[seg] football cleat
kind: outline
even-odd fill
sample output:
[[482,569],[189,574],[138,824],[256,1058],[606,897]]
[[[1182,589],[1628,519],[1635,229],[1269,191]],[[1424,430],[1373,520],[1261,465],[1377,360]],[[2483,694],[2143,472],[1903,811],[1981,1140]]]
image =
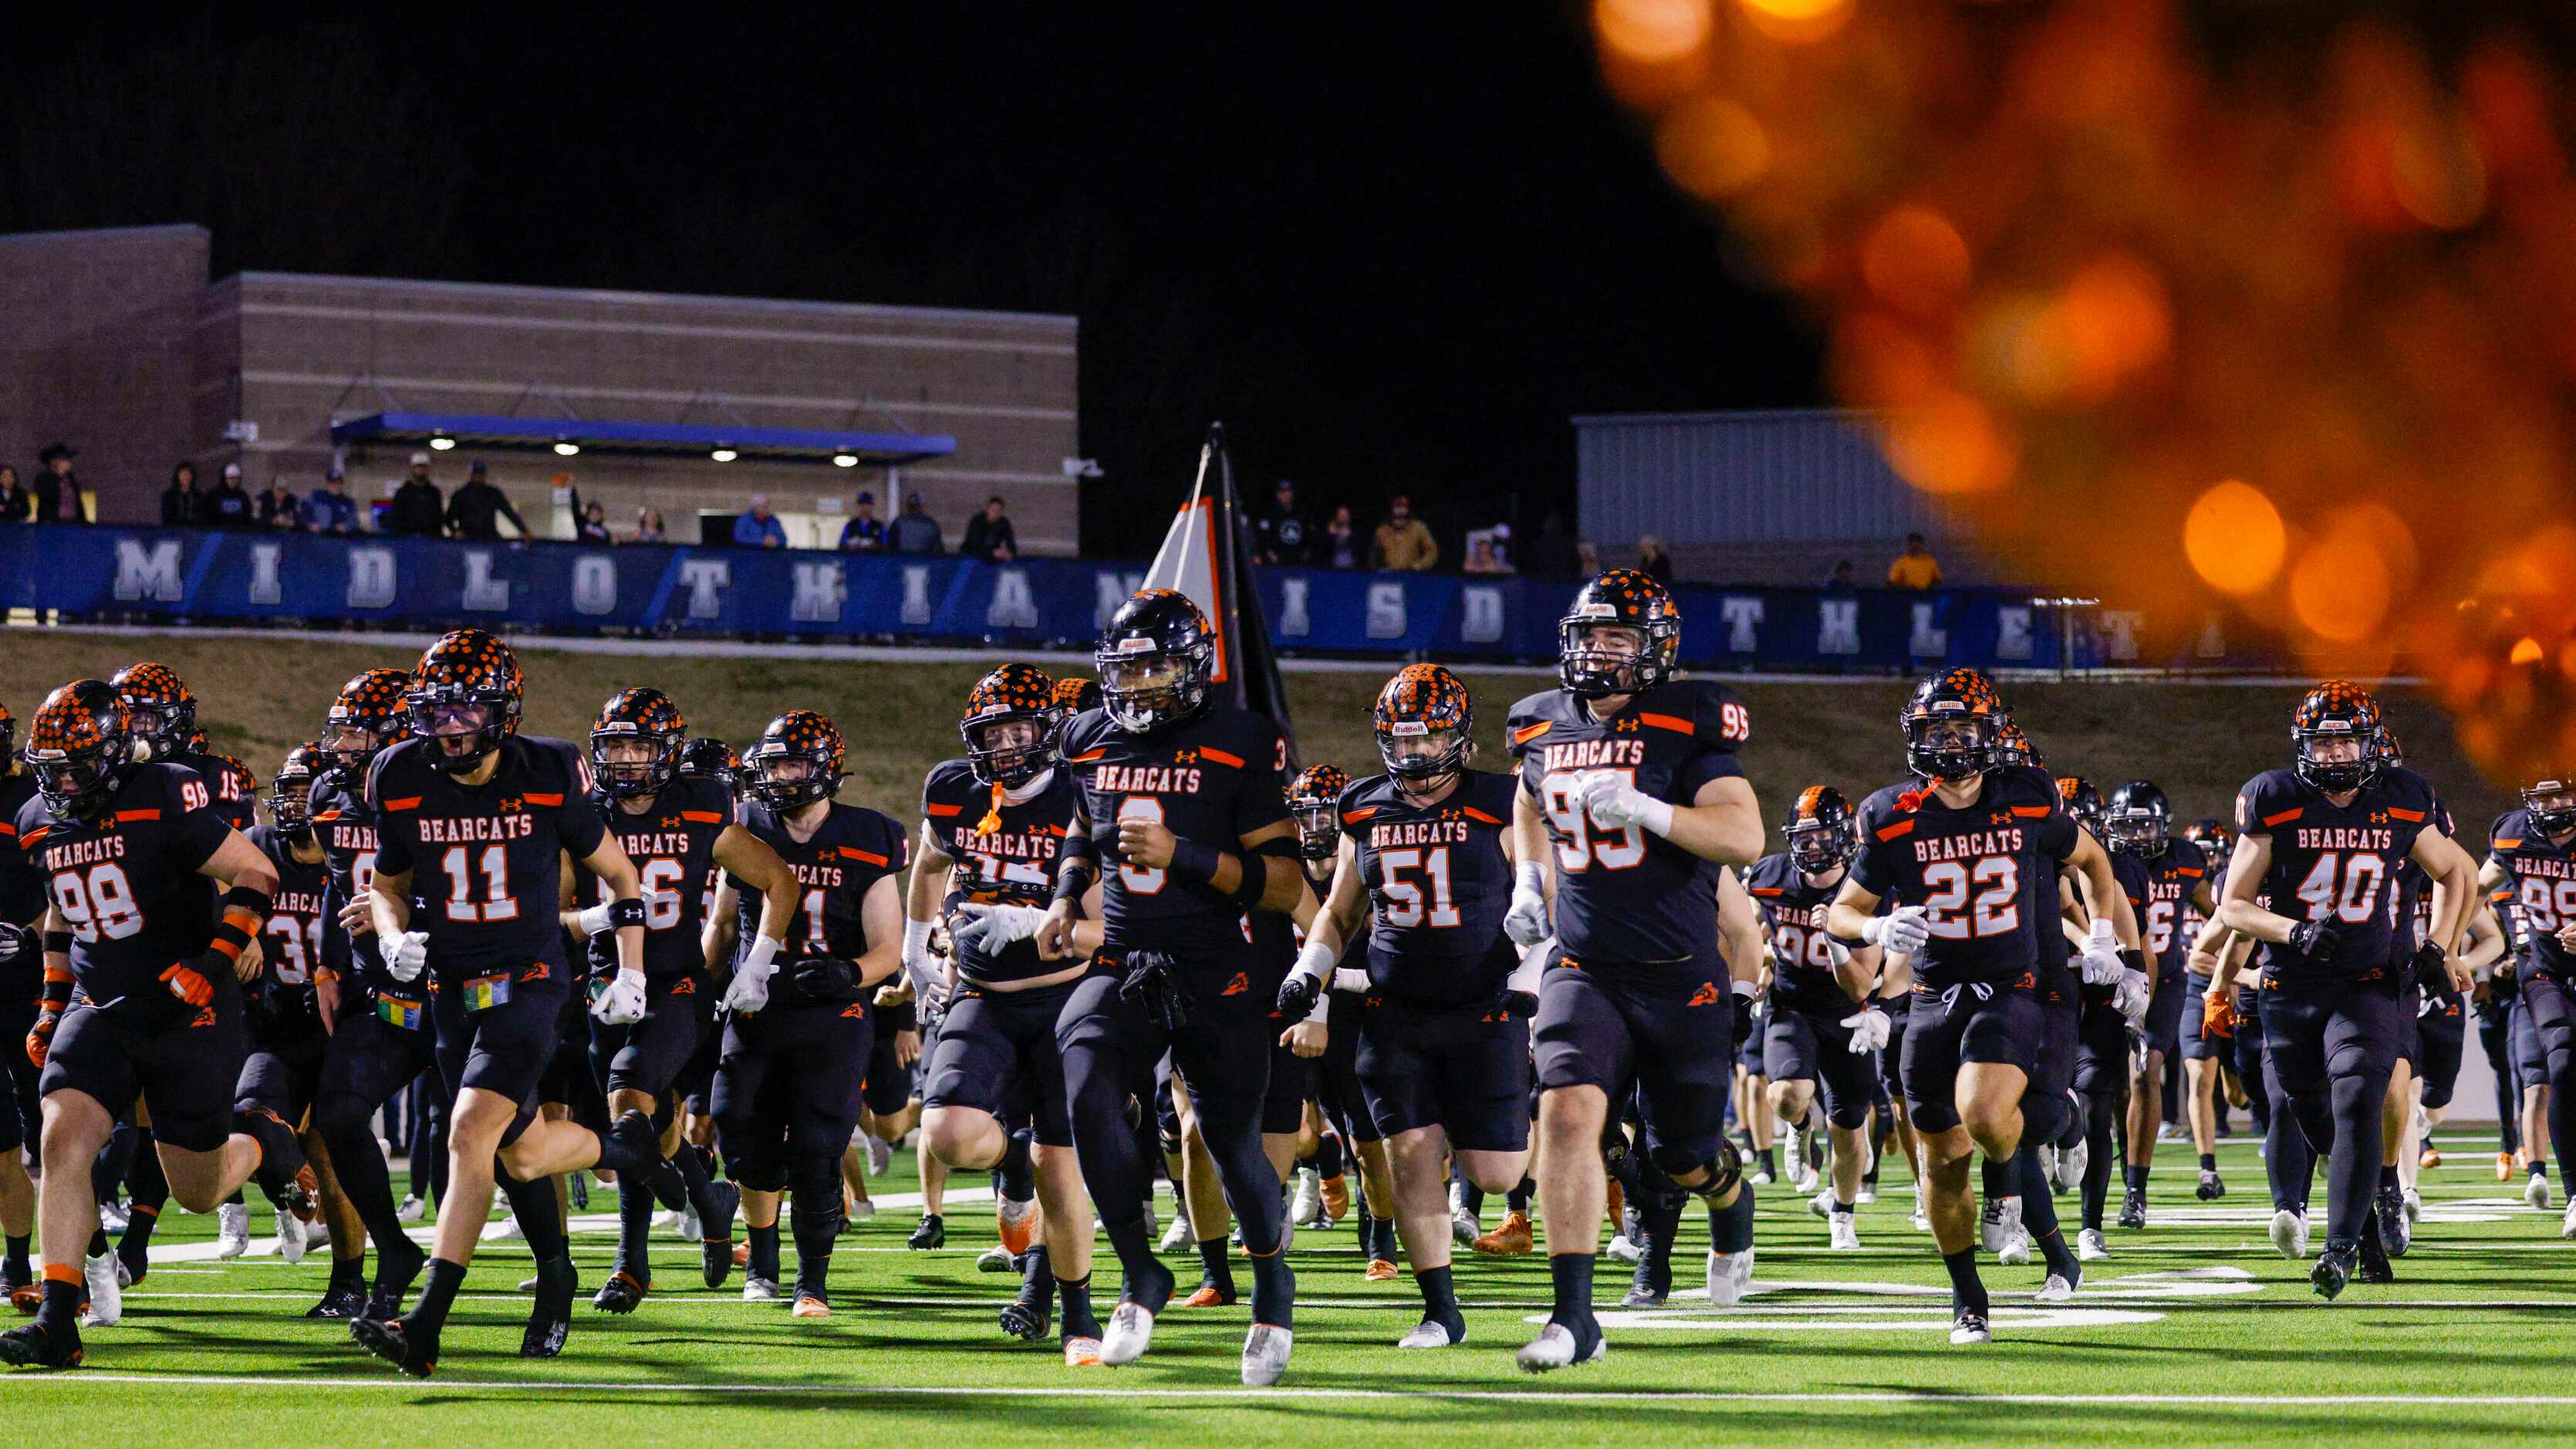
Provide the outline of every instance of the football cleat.
[[15,1367],[33,1367],[53,1369],[76,1368],[83,1362],[84,1352],[77,1329],[67,1329],[59,1339],[42,1323],[32,1323],[0,1334],[0,1361]]
[[1400,1276],[1400,1270],[1396,1264],[1388,1260],[1380,1258],[1371,1258],[1363,1274],[1364,1281],[1392,1281]]
[[1529,1254],[1534,1245],[1531,1222],[1525,1211],[1511,1211],[1497,1228],[1476,1238],[1472,1244],[1473,1251],[1486,1256],[1514,1257]]
[[2410,1237],[2402,1192],[2391,1186],[2379,1193],[2376,1206],[2376,1240],[2381,1251],[2391,1258],[2405,1256]]
[[1987,1314],[1973,1309],[1960,1309],[1955,1313],[1949,1341],[1956,1347],[1992,1343],[1992,1335]]
[[943,1218],[941,1214],[925,1212],[914,1230],[907,1239],[907,1248],[916,1251],[927,1251],[943,1247],[945,1239]]
[[398,1207],[397,1218],[401,1223],[408,1225],[421,1223],[425,1217],[427,1209],[422,1199],[414,1195],[407,1195]]
[[120,1250],[116,1267],[116,1278],[120,1289],[131,1289],[139,1280],[134,1274],[131,1263]]
[[872,1199],[864,1196],[845,1201],[845,1231],[849,1230],[849,1224],[871,1219],[876,1215],[877,1208]]
[[1100,1361],[1106,1366],[1121,1366],[1134,1362],[1144,1354],[1150,1346],[1155,1315],[1136,1302],[1128,1299],[1115,1305],[1101,1342]]
[[2442,1162],[2442,1156],[2438,1148],[2428,1144],[2421,1149],[2419,1156],[2419,1169],[2430,1169],[2439,1167]]
[[2098,1229],[2084,1229],[2078,1235],[2078,1259],[2082,1262],[2105,1260],[2111,1256],[2104,1234]]
[[2422,1201],[2420,1193],[2416,1188],[2409,1187],[2402,1190],[2402,1211],[2409,1229],[2409,1238],[2411,1242],[2412,1230],[2422,1219]]
[[112,1327],[121,1320],[121,1291],[116,1274],[119,1258],[112,1252],[85,1259],[83,1271],[84,1283],[90,1302],[81,1319],[81,1327]]
[[1179,1306],[1183,1308],[1204,1308],[1232,1306],[1238,1300],[1238,1293],[1229,1285],[1220,1284],[1211,1279],[1203,1278],[1201,1283]]
[[1289,1220],[1303,1226],[1313,1226],[1322,1212],[1322,1202],[1320,1174],[1316,1169],[1300,1167],[1294,1170],[1294,1189],[1289,1209]]
[[2011,1232],[2003,1246],[1995,1255],[1998,1263],[2007,1266],[2025,1265],[2030,1261],[2033,1245],[2031,1238],[2019,1222],[2011,1223]]
[[1633,1265],[1643,1257],[1643,1249],[1623,1231],[1611,1237],[1604,1249],[1604,1255],[1616,1261]]
[[686,1204],[678,1212],[675,1219],[676,1236],[692,1241],[703,1241],[705,1235],[703,1222],[694,1204]]
[[2551,1205],[2551,1193],[2547,1178],[2543,1173],[2535,1172],[2528,1177],[2523,1199],[2533,1210],[2546,1211]]
[[352,1337],[371,1352],[393,1364],[404,1373],[425,1380],[435,1372],[438,1344],[437,1334],[418,1331],[405,1320],[360,1319],[352,1324]]
[[2201,1169],[2198,1175],[2198,1184],[2195,1191],[2198,1199],[2202,1201],[2212,1201],[2224,1198],[2226,1189],[2220,1174],[2214,1169]]
[[2366,1284],[2388,1284],[2396,1281],[2390,1257],[2385,1251],[2379,1235],[2365,1228],[2358,1245],[2358,1269],[2353,1275],[2354,1280]]
[[1246,1386],[1265,1387],[1278,1383],[1285,1373],[1290,1360],[1293,1336],[1291,1330],[1255,1322],[1249,1331],[1242,1350],[1240,1365],[1241,1382]]
[[358,1318],[364,1311],[366,1303],[366,1292],[355,1287],[335,1287],[327,1290],[323,1297],[304,1314],[308,1320],[345,1320]]
[[1001,1245],[1013,1258],[1028,1252],[1038,1214],[1037,1200],[1017,1201],[1002,1197],[997,1202],[997,1230]]
[[113,1235],[122,1233],[130,1224],[131,1211],[127,1204],[114,1201],[100,1203],[98,1210],[101,1229]]
[[2057,1170],[2052,1179],[2052,1186],[2057,1194],[2062,1195],[2080,1191],[2084,1175],[2089,1163],[2090,1151],[2089,1142],[2079,1139],[2074,1145],[2063,1150],[2058,1157]]
[[1830,1231],[1830,1249],[1838,1251],[1857,1251],[1862,1246],[1857,1234],[1855,1216],[1849,1213],[1834,1213],[1829,1217]]
[[1875,1180],[1865,1177],[1854,1201],[1858,1205],[1872,1205],[1878,1200],[1878,1192]]
[[1176,1252],[1191,1245],[1194,1240],[1193,1230],[1187,1214],[1184,1210],[1176,1214],[1173,1222],[1166,1228],[1158,1245],[1158,1252]]
[[1660,1308],[1666,1305],[1672,1286],[1672,1271],[1669,1251],[1652,1251],[1644,1254],[1637,1263],[1632,1274],[1631,1287],[1622,1300],[1622,1307]]
[[649,1286],[635,1277],[631,1272],[621,1268],[612,1274],[594,1297],[593,1306],[602,1311],[620,1315],[631,1313],[649,1293]]
[[2509,1182],[2513,1171],[2515,1154],[2501,1151],[2496,1155],[2495,1178],[2498,1182]]
[[693,1206],[688,1215],[693,1222],[693,1231],[701,1249],[702,1282],[710,1289],[722,1288],[735,1264],[733,1230],[741,1195],[739,1187],[729,1180],[709,1184],[708,1190],[722,1214],[715,1233],[708,1233]]
[[681,1210],[677,1208],[662,1208],[656,1210],[649,1221],[649,1227],[655,1231],[674,1231],[678,1229],[682,1220]]
[[226,1203],[217,1206],[218,1227],[215,1255],[218,1260],[228,1261],[242,1257],[248,1249],[248,1210],[246,1204]]
[[2320,1257],[2310,1273],[2312,1286],[2319,1296],[2331,1301],[2342,1293],[2358,1267],[2356,1250],[2351,1247],[2330,1247]]
[[791,1317],[799,1319],[825,1319],[832,1316],[832,1310],[825,1300],[808,1292],[798,1291],[791,1309]]
[[775,1279],[756,1275],[747,1276],[742,1295],[743,1301],[761,1303],[778,1301],[782,1295],[779,1283]]
[[1804,1181],[1812,1175],[1807,1159],[1806,1146],[1806,1133],[1797,1126],[1785,1125],[1779,1131],[1779,1141],[1783,1151],[1784,1175],[1797,1185],[1799,1191],[1812,1191],[1812,1186]]
[[1006,1245],[996,1244],[978,1255],[975,1265],[980,1272],[1001,1273],[1016,1271],[1016,1255]]
[[1733,1307],[1739,1302],[1749,1287],[1754,1264],[1755,1249],[1748,1247],[1742,1251],[1731,1254],[1710,1251],[1707,1256],[1707,1274],[1706,1293],[1709,1303],[1721,1308]]
[[2282,1209],[2274,1213],[2269,1230],[2269,1240],[2282,1257],[2294,1260],[2304,1258],[2309,1238],[2309,1224],[2305,1212]]
[[2071,1300],[2075,1293],[2076,1285],[2060,1274],[2052,1272],[2047,1277],[2041,1289],[2034,1295],[2035,1301],[2043,1303],[2063,1303]]
[[1990,1254],[1999,1254],[2009,1241],[2013,1217],[2018,1216],[2018,1198],[1989,1197],[1983,1202],[1980,1209],[1979,1229],[1981,1246]]
[[2142,1230],[2146,1225],[2146,1201],[2143,1189],[2131,1188],[2126,1191],[2117,1222],[2123,1229]]
[[2561,1235],[2563,1239],[2576,1239],[2576,1200],[2571,1200],[2567,1205],[2562,1220]]
[[1075,1336],[1063,1340],[1062,1347],[1065,1365],[1070,1368],[1102,1366],[1102,1344],[1100,1339],[1088,1336]]
[[527,1358],[552,1358],[559,1355],[568,1337],[573,1302],[578,1289],[578,1277],[568,1254],[541,1264],[532,1289],[535,1300],[523,1335],[520,1356]]
[[[1518,1367],[1527,1372],[1546,1372],[1570,1366],[1577,1362],[1577,1340],[1569,1328],[1551,1322],[1542,1328],[1538,1336],[1517,1351],[1516,1360]],[[1591,1352],[1581,1362],[1597,1362],[1606,1357],[1606,1340],[1597,1340]]]
[[1005,1304],[998,1314],[999,1327],[1007,1334],[1025,1341],[1034,1341],[1046,1335],[1052,1328],[1051,1305],[1046,1297],[1031,1298],[1024,1288],[1023,1295]]
[[1446,1325],[1436,1320],[1426,1319],[1398,1340],[1396,1347],[1400,1349],[1438,1349],[1454,1346],[1463,1342],[1463,1338],[1452,1338]]
[[1341,1220],[1348,1217],[1350,1209],[1350,1190],[1346,1176],[1336,1175],[1322,1180],[1320,1187],[1324,1216],[1330,1220]]
[[275,1210],[275,1226],[279,1256],[290,1265],[300,1262],[310,1246],[307,1226],[289,1210],[282,1207]]

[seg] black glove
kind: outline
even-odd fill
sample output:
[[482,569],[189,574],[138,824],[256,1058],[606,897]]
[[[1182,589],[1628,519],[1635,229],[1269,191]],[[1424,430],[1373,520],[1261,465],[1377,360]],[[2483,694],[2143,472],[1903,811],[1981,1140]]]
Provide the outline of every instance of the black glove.
[[1508,1019],[1533,1020],[1538,1006],[1538,998],[1534,993],[1506,988],[1501,994],[1499,1000],[1499,1012]]
[[854,965],[846,959],[831,957],[812,957],[794,963],[789,969],[793,988],[801,1000],[811,1003],[846,1002],[859,1000],[861,994]]
[[2414,981],[2426,995],[2447,995],[2452,989],[2450,974],[2447,967],[2447,954],[2438,943],[2426,942],[2419,946],[2410,963]]
[[41,932],[31,927],[0,922],[0,966],[13,965],[22,960],[41,953]]
[[1731,1041],[1730,1053],[1740,1053],[1752,1035],[1755,1025],[1752,1011],[1753,997],[1739,995],[1732,997]]
[[2330,922],[2319,920],[2302,920],[2293,926],[2287,945],[2292,953],[2302,957],[2313,958],[2331,949],[2334,928]]
[[2123,947],[2118,954],[2125,968],[2153,977],[2153,973],[2149,968],[2143,952],[2137,949]]
[[1187,1021],[1188,1011],[1177,977],[1177,963],[1166,952],[1138,951],[1128,954],[1119,991],[1121,998],[1145,1012],[1167,1031],[1176,1031]]
[[1321,992],[1320,982],[1304,973],[1292,971],[1283,983],[1276,999],[1275,1008],[1278,1015],[1291,1026],[1306,1021]]

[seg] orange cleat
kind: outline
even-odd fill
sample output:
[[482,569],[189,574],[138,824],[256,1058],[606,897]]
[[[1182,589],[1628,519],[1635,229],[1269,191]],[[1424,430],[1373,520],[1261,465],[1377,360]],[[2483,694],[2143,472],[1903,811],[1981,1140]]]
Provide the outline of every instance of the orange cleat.
[[10,1305],[22,1316],[33,1316],[40,1310],[42,1302],[42,1284],[27,1284],[16,1287],[10,1295]]
[[1235,1296],[1225,1293],[1215,1285],[1203,1283],[1186,1299],[1181,1301],[1179,1306],[1185,1308],[1207,1308],[1229,1306],[1236,1301]]
[[1614,1235],[1624,1229],[1624,1190],[1617,1178],[1609,1178],[1606,1183],[1605,1204],[1607,1225]]
[[1028,1252],[1040,1216],[1035,1199],[1020,1203],[1003,1197],[997,1201],[997,1229],[1001,1245],[1015,1258]]
[[2442,1159],[2439,1149],[2427,1144],[2419,1154],[2419,1169],[2428,1169],[2440,1166]]
[[1065,1363],[1068,1368],[1095,1367],[1102,1365],[1100,1339],[1087,1336],[1077,1336],[1063,1340],[1063,1350]]
[[2530,1171],[2531,1159],[2526,1149],[2518,1148],[2511,1155],[2512,1176],[2517,1177],[2525,1175]]
[[792,1316],[799,1319],[824,1319],[832,1316],[832,1309],[822,1300],[813,1296],[800,1294],[796,1299],[791,1311]]
[[1350,1193],[1346,1178],[1342,1174],[1321,1180],[1320,1188],[1322,1204],[1327,1214],[1338,1221],[1348,1217],[1350,1206]]
[[2500,1151],[2496,1156],[2495,1171],[2495,1179],[2499,1182],[2510,1182],[2513,1172],[2514,1154]]
[[733,1245],[732,1254],[733,1264],[737,1267],[747,1267],[750,1248],[748,1241],[738,1241]]
[[1534,1245],[1530,1219],[1525,1212],[1510,1211],[1500,1226],[1478,1237],[1472,1245],[1474,1251],[1482,1255],[1511,1257],[1529,1254]]
[[1399,1270],[1396,1264],[1382,1258],[1372,1258],[1364,1272],[1364,1281],[1390,1281],[1399,1277]]

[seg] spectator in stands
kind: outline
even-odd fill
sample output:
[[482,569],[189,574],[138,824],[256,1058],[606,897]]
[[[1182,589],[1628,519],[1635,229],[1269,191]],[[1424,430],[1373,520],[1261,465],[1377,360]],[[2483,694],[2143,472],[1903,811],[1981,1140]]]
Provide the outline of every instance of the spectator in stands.
[[1648,535],[1640,538],[1638,568],[1661,583],[1669,584],[1673,581],[1674,567],[1671,557],[1664,549],[1659,537]]
[[1490,535],[1480,534],[1469,540],[1468,555],[1462,566],[1463,573],[1474,575],[1507,575],[1514,572],[1507,560],[1497,553],[1493,539]]
[[1004,500],[997,495],[988,499],[981,512],[969,520],[962,535],[958,552],[962,557],[987,562],[1007,562],[1016,557],[1015,532],[1005,513]]
[[1326,526],[1320,552],[1324,565],[1337,569],[1356,569],[1360,563],[1360,551],[1352,511],[1347,505],[1337,506]]
[[577,537],[580,542],[598,545],[609,545],[615,542],[606,520],[605,505],[593,500],[585,507],[577,528]]
[[298,497],[287,488],[282,478],[273,475],[271,484],[256,500],[257,519],[260,526],[280,531],[303,531],[306,524],[304,508]]
[[433,538],[443,536],[446,528],[442,493],[429,474],[430,455],[423,450],[410,454],[410,473],[393,496],[385,530],[392,534]]
[[936,521],[927,514],[921,494],[916,491],[907,495],[902,510],[889,527],[888,540],[890,552],[911,555],[939,555],[945,552],[944,542]]
[[79,483],[70,463],[78,451],[58,440],[40,451],[40,463],[44,466],[34,486],[34,521],[41,523],[80,523],[88,521],[82,506]]
[[1376,528],[1372,553],[1372,567],[1387,571],[1428,571],[1436,567],[1440,556],[1438,544],[1425,525],[1411,514],[1408,495],[1398,494],[1391,499],[1388,520]]
[[634,541],[640,543],[663,543],[667,541],[667,532],[663,518],[658,509],[650,507],[640,507],[638,513],[637,524]]
[[845,551],[860,552],[873,552],[886,550],[888,543],[886,528],[877,515],[877,505],[872,492],[862,490],[855,495],[853,516],[846,522],[839,538],[839,548]]
[[736,517],[733,532],[734,541],[737,546],[749,548],[786,548],[788,543],[782,523],[771,513],[769,496],[763,492],[750,495],[748,511]]
[[160,522],[163,527],[192,526],[198,522],[204,502],[197,484],[197,471],[192,462],[182,461],[173,467],[169,484],[160,499]]
[[1886,581],[1890,587],[1920,592],[1930,591],[1940,585],[1941,573],[1937,560],[1928,552],[1924,536],[1918,532],[1907,535],[1904,550],[1890,565]]
[[1576,545],[1577,572],[1579,576],[1587,579],[1596,577],[1603,571],[1597,547],[1591,541],[1578,541]]
[[1526,545],[1521,562],[1524,571],[1535,576],[1549,578],[1566,578],[1575,576],[1581,568],[1576,546],[1561,514],[1551,511],[1543,516],[1537,533]]
[[21,482],[16,469],[12,465],[0,464],[0,524],[28,522],[33,500]]
[[359,531],[359,516],[355,501],[345,490],[342,469],[335,464],[326,470],[323,481],[307,493],[304,502],[306,524],[316,532],[344,534]]
[[1843,559],[1835,564],[1825,585],[1829,589],[1840,591],[1851,591],[1857,588],[1855,566],[1851,560]]
[[1315,554],[1315,530],[1311,519],[1297,506],[1294,482],[1282,477],[1276,486],[1272,511],[1255,522],[1257,561],[1265,564],[1299,566],[1312,564]]
[[255,519],[254,501],[242,484],[242,467],[237,461],[224,465],[218,485],[201,496],[199,522],[204,526],[230,529],[241,529],[253,526]]
[[498,529],[498,518],[507,517],[521,539],[534,537],[533,532],[516,512],[504,493],[489,481],[486,464],[478,459],[470,465],[468,479],[448,500],[444,518],[449,534],[456,538],[477,541],[498,541],[501,536]]

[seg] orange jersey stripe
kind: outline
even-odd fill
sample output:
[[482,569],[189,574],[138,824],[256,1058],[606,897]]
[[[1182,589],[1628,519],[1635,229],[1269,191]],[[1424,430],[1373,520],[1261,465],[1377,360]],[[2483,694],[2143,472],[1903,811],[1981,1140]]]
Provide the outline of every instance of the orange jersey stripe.
[[1365,821],[1373,816],[1378,811],[1378,807],[1368,807],[1361,809],[1343,813],[1341,819],[1345,825],[1354,825]]
[[2298,819],[2303,814],[2303,807],[2294,807],[2288,810],[2272,815],[2262,817],[2262,822],[2267,828]]
[[115,820],[121,823],[139,821],[158,821],[161,817],[161,812],[157,807],[119,811],[115,813]]
[[2187,867],[2177,867],[2177,873],[2187,877],[2200,878],[2204,873],[2203,868]]
[[2425,819],[2425,812],[2404,809],[2397,807],[2390,807],[2389,814],[2394,818],[2412,823],[2420,822]]
[[1905,819],[1893,823],[1876,831],[1877,838],[1884,840],[1891,840],[1910,833],[1915,829],[1917,822],[1912,819]]
[[1066,757],[1066,763],[1086,763],[1102,758],[1105,754],[1105,747],[1098,747],[1091,750],[1078,754]]
[[723,823],[725,818],[720,812],[685,810],[681,812],[683,820],[699,823]]
[[944,818],[953,817],[961,814],[963,809],[962,805],[926,802],[925,807],[926,814],[933,817]]
[[398,812],[407,811],[417,808],[422,802],[423,797],[415,796],[389,799],[383,802],[382,808],[389,812]]
[[2012,806],[2010,811],[2014,816],[2024,818],[2042,818],[2051,813],[2051,806]]
[[844,846],[838,848],[838,853],[845,858],[858,860],[869,864],[882,866],[888,863],[887,856],[852,847]]
[[1202,758],[1239,769],[1244,767],[1245,761],[1241,757],[1213,747],[1202,746],[1199,752]]
[[563,803],[564,797],[561,793],[524,792],[522,799],[529,804],[550,807],[558,807]]
[[2517,848],[2524,842],[2519,838],[2496,840],[2492,842],[2492,849],[2505,850]]
[[1539,721],[1512,732],[1513,744],[1523,744],[1549,731],[1552,726],[1549,721]]
[[1462,807],[1463,814],[1472,819],[1498,826],[1504,825],[1506,822],[1488,813],[1474,807]]
[[1696,734],[1695,724],[1686,718],[1654,712],[1640,712],[1638,716],[1641,723],[1658,728],[1688,734]]

